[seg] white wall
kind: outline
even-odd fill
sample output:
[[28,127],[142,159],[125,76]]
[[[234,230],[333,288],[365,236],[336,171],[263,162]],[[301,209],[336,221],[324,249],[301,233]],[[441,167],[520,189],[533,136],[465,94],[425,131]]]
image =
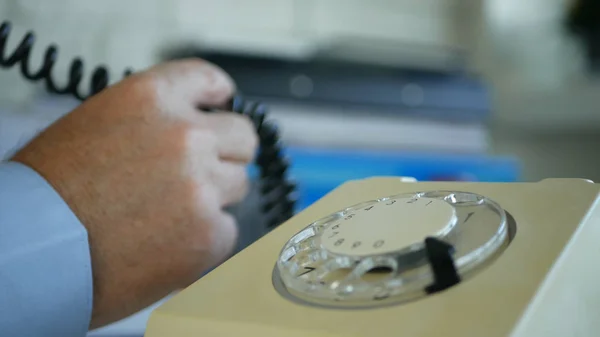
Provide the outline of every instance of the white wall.
[[[79,1],[71,0],[16,0],[2,3],[0,20],[10,20],[14,27],[10,36],[8,50],[12,51],[27,31],[31,30],[35,32],[37,39],[33,53],[32,66],[39,63],[47,46],[55,42],[59,48],[59,58],[54,76],[60,84],[65,81],[72,58],[82,56],[86,66],[85,74],[89,77],[92,67],[102,64],[110,65],[111,75],[115,80],[120,78],[123,69],[130,65],[140,69],[152,64],[157,60],[153,52],[156,43],[162,40],[162,27],[169,27],[164,20],[165,1],[155,0],[134,1],[106,0],[99,1],[83,0]],[[20,79],[16,70],[12,70],[7,75],[5,70],[0,77],[0,103],[22,103],[28,101],[34,87]]]
[[[403,45],[442,47],[435,51],[434,60],[447,47],[456,47],[460,40],[454,26],[455,0],[316,0],[59,0],[14,0],[0,4],[1,20],[10,19],[16,27],[10,42],[12,48],[27,29],[37,32],[38,41],[34,54],[39,61],[45,46],[51,42],[56,42],[62,50],[55,77],[65,76],[69,59],[80,54],[90,66],[101,63],[108,64],[116,77],[127,66],[142,69],[158,61],[159,54],[166,45],[187,41],[193,41],[208,48],[229,49],[240,49],[248,52],[278,54],[288,57],[304,57],[318,52],[335,54],[335,50],[343,49],[345,54],[360,53],[365,44],[378,52],[361,53],[360,58],[380,57],[384,54],[397,62],[405,52],[413,52],[413,48],[405,49]],[[0,101],[24,101],[31,91],[13,76],[0,76]],[[410,55],[413,62],[420,61],[424,62],[424,58]]]
[[523,180],[534,181],[552,177],[566,177],[587,178],[600,183],[600,85],[586,74],[584,61],[578,46],[562,27],[564,12],[570,0],[488,0],[481,3],[481,15],[476,37],[470,40],[477,60],[477,69],[484,73],[493,85],[493,94],[495,122],[492,132],[492,145],[494,153],[515,154],[523,161]]
[[566,9],[571,0],[485,0],[466,0],[473,4],[471,9],[480,13],[473,24],[475,28],[467,42],[473,57],[473,69],[486,77],[492,86],[496,121],[508,127],[526,128],[533,131],[554,132],[576,132],[582,129],[589,131],[600,130],[600,116],[597,112],[600,105],[600,83],[587,73],[585,61],[577,41],[568,33],[563,25]]
[[596,133],[534,134],[522,132],[515,132],[505,128],[499,128],[492,133],[493,142],[492,153],[509,154],[516,155],[521,159],[523,172],[522,180],[527,181],[538,181],[545,178],[584,178],[600,183],[600,133]]

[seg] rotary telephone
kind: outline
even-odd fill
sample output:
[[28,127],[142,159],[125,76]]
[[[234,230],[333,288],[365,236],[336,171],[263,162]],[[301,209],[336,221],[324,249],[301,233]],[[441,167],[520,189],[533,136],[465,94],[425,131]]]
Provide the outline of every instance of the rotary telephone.
[[[285,175],[287,167],[282,158],[275,128],[265,122],[261,105],[233,101],[232,110],[250,115],[260,133],[261,147],[257,162],[261,172],[265,211],[277,209],[280,225],[154,310],[148,322],[145,337],[240,336],[280,337],[437,336],[453,337],[464,336],[596,336],[600,328],[600,294],[597,284],[600,273],[600,263],[593,262],[600,254],[597,241],[600,236],[599,184],[583,179],[547,179],[539,182],[505,183],[423,182],[404,177],[378,177],[346,182],[298,214],[292,215],[293,201],[290,197],[294,188]],[[23,75],[32,80],[45,79],[50,91],[71,94],[84,99],[75,89],[81,78],[82,62],[74,61],[68,87],[57,89],[49,76],[57,52],[51,48],[47,51],[43,67],[36,73],[30,72],[27,61],[33,38],[28,34],[11,57],[0,59],[2,66],[11,66],[20,62]],[[99,68],[94,72],[91,88],[92,94],[102,90],[108,81],[105,69]],[[3,24],[0,34],[0,49],[3,53],[9,25]]]
[[145,337],[235,336],[344,337],[506,336],[523,337],[596,336],[600,328],[600,295],[597,282],[600,272],[598,240],[600,236],[599,184],[581,179],[551,179],[528,183],[419,182],[402,177],[375,177],[346,182],[154,310],[149,319]]

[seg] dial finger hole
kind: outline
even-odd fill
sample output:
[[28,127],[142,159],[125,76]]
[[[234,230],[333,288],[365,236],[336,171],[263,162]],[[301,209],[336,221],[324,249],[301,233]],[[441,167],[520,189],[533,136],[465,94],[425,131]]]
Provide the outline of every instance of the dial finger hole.
[[289,247],[288,247],[282,251],[279,258],[279,262],[284,263],[288,261],[292,258],[297,254],[296,248],[293,246]]
[[331,288],[337,288],[340,282],[341,282],[348,278],[352,273],[353,269],[351,268],[338,268],[340,269],[333,270],[328,273],[323,277],[323,281],[324,281],[329,284]]
[[289,274],[294,275],[289,281],[292,286],[297,287],[309,292],[313,292],[324,286],[326,284],[322,277],[327,274],[329,270],[335,269],[337,265],[335,260],[324,258],[320,252],[316,250],[309,250],[298,254],[293,260],[287,263],[285,268],[287,269]]
[[316,251],[316,245],[314,240],[305,240],[298,243],[294,244],[290,242],[285,249],[281,252],[279,260],[280,263],[285,263],[293,258],[297,259],[301,257],[303,253],[308,254],[310,253],[315,254],[319,254],[321,253]]
[[356,269],[349,268],[345,268],[336,274],[336,279],[331,282],[330,287],[331,289],[336,291],[339,296],[344,296],[352,293],[355,288],[365,282],[361,278],[360,274],[356,272]]
[[324,285],[326,284],[330,285],[334,282],[338,281],[344,278],[348,273],[352,271],[352,266],[354,262],[347,258],[334,258],[336,259],[329,260],[318,267],[315,271],[314,276],[320,283]]
[[321,255],[319,251],[315,250],[306,250],[302,251],[298,251],[294,258],[293,262],[301,266],[309,265],[313,265],[319,261],[323,261],[325,260],[321,259]]
[[[336,280],[331,284],[331,288],[337,291],[337,294],[341,296],[346,296],[351,294],[356,290],[369,287],[375,284],[380,284],[393,277],[396,271],[397,265],[392,259],[378,259],[378,260],[370,258],[363,260],[354,268],[350,270],[346,270],[344,275],[340,274],[337,280]],[[340,279],[342,275],[344,279]]]
[[347,215],[357,210],[360,210],[368,207],[377,203],[379,201],[377,200],[371,200],[369,201],[363,202],[353,205],[349,207],[344,210],[344,215]]
[[393,258],[389,257],[379,257],[377,258],[371,258],[365,259],[358,264],[354,270],[354,275],[364,281],[370,283],[375,283],[380,282],[394,275],[398,268],[398,264]]
[[483,196],[472,193],[462,192],[454,192],[443,199],[453,205],[462,207],[477,206],[483,204],[485,200]]
[[316,244],[314,240],[306,240],[296,244],[296,248],[298,251],[302,251],[313,250],[316,248]]
[[315,228],[313,227],[308,227],[297,234],[289,241],[293,244],[297,244],[307,239],[315,236],[317,232]]
[[416,193],[405,193],[386,197],[380,198],[376,201],[381,202],[382,202],[395,199],[410,199],[415,200],[420,198],[423,197],[424,193],[423,192],[420,192]]
[[333,259],[324,264],[322,269],[318,271],[317,275],[321,280],[328,274],[334,271],[339,270],[350,268],[355,263],[351,259],[344,257],[340,257]]
[[312,223],[309,228],[311,228],[317,233],[321,232],[323,229],[335,222],[339,220],[345,215],[344,211],[340,211],[333,214],[324,218],[318,220]]
[[361,275],[361,279],[369,283],[377,283],[385,281],[391,278],[397,274],[398,269],[398,265],[396,261],[392,259],[387,259],[383,261],[377,261],[376,265],[371,268]]
[[423,192],[421,196],[425,198],[433,198],[445,200],[448,197],[454,194],[453,192],[447,191],[430,191],[426,192]]
[[[316,249],[297,250],[296,247],[291,247],[282,253],[282,257],[278,263],[281,269],[287,270],[290,274],[295,275],[295,278],[302,278],[306,279],[305,275],[316,269],[327,261],[327,256],[323,256],[322,252]],[[292,253],[286,253],[289,251],[293,251],[293,255],[289,257],[287,256]]]

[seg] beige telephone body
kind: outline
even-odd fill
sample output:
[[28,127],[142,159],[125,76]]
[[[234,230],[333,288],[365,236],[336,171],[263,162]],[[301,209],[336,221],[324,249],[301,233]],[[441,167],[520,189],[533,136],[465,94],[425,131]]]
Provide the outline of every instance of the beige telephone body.
[[377,177],[345,183],[153,311],[147,326],[146,337],[231,337],[246,336],[269,337],[398,337],[402,336],[479,337],[508,336],[521,337],[598,336],[600,332],[600,209],[598,203],[600,185],[581,179],[549,179],[533,183],[492,183],[422,182],[396,177]]

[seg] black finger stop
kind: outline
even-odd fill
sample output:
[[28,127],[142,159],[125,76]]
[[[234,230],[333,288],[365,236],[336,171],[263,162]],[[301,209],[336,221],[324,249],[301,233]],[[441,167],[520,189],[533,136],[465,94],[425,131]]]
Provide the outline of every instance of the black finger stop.
[[460,276],[457,271],[455,265],[454,260],[452,256],[455,250],[453,246],[436,238],[429,237],[425,239],[425,247],[426,255],[433,273],[434,281],[431,285],[426,287],[425,290],[429,295],[446,289],[458,284],[461,280]]

